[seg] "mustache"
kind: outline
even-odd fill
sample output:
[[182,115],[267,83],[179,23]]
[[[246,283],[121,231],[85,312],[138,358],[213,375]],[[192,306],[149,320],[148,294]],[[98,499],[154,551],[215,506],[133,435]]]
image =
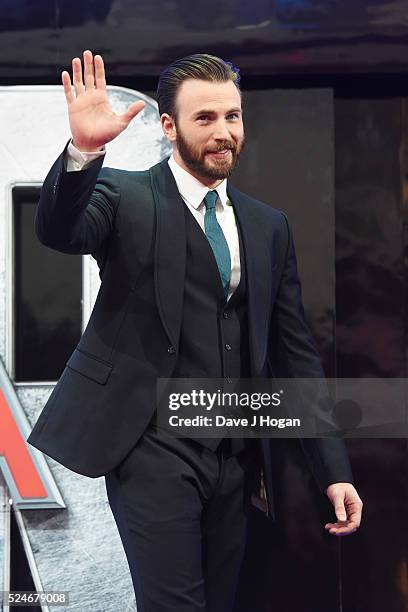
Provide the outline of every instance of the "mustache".
[[235,150],[236,148],[236,146],[232,143],[228,143],[230,142],[226,143],[222,144],[224,145],[220,145],[215,149],[208,150],[207,152],[214,153],[220,152],[227,149],[230,150]]

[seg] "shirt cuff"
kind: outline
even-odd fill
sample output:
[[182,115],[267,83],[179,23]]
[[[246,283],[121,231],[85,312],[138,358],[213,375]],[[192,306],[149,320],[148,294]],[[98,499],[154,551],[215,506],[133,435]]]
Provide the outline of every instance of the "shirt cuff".
[[88,167],[93,161],[102,156],[106,154],[106,150],[105,145],[102,150],[93,152],[83,152],[78,150],[72,143],[72,138],[68,145],[66,152],[66,168],[67,172],[74,171],[79,171],[84,169]]

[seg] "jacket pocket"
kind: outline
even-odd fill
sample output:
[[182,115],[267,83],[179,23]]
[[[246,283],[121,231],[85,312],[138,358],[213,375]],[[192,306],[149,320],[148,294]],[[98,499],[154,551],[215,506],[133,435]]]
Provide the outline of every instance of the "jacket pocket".
[[113,368],[113,364],[104,361],[96,357],[82,351],[76,348],[66,363],[67,366],[72,369],[102,385],[106,384],[107,381]]

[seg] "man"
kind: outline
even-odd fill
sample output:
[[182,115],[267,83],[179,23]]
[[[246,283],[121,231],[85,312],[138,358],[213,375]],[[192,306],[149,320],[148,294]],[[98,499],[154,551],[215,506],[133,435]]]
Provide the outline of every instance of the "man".
[[[251,503],[264,504],[267,515],[274,518],[269,440],[230,439],[227,431],[223,440],[168,437],[155,423],[156,378],[222,378],[269,377],[274,371],[285,377],[323,378],[320,361],[304,319],[291,230],[284,214],[248,196],[227,183],[245,142],[238,71],[221,59],[201,53],[173,62],[160,76],[157,93],[162,129],[174,148],[171,156],[144,172],[130,172],[102,167],[105,144],[121,133],[145,105],[138,101],[119,117],[108,104],[103,59],[87,50],[83,53],[84,77],[80,58],[73,59],[73,90],[68,72],[61,73],[73,137],[46,177],[36,215],[36,233],[43,244],[66,253],[91,253],[98,261],[102,283],[90,321],[27,441],[72,470],[90,477],[105,475],[108,496],[129,563],[139,611],[148,612],[227,612],[232,609]],[[304,439],[300,442],[320,487],[334,505],[337,521],[324,526],[331,534],[342,535],[355,531],[360,524],[362,503],[352,483],[352,475],[343,443],[337,439]]]

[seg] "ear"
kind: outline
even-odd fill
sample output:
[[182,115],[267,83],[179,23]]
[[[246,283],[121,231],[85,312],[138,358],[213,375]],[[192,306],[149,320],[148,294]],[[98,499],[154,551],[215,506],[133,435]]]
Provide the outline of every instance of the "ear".
[[163,131],[165,135],[170,142],[175,142],[176,138],[176,128],[174,120],[172,116],[166,113],[163,113],[160,118]]

